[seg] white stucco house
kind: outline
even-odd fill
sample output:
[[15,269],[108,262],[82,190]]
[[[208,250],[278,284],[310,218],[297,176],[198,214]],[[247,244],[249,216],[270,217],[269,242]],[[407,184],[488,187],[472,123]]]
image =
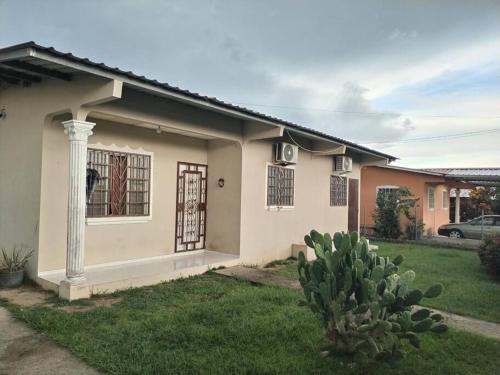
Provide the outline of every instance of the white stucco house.
[[304,234],[313,228],[323,231],[357,230],[359,226],[359,186],[361,165],[386,165],[393,157],[323,133],[140,76],[30,42],[0,49],[0,246],[7,249],[24,244],[36,250],[28,269],[30,277],[43,287],[53,290],[66,299],[83,298],[95,293],[148,284],[203,272],[212,267],[242,263],[257,264],[290,256],[292,245],[302,243]]

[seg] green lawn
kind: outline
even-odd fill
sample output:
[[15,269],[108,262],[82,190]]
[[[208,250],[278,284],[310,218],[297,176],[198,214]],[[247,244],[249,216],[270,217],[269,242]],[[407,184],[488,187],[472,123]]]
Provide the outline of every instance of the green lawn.
[[427,246],[384,243],[380,242],[378,253],[383,256],[388,256],[392,257],[400,253],[406,258],[401,266],[401,270],[413,269],[417,275],[414,285],[423,288],[433,283],[439,282],[443,284],[445,289],[442,295],[435,299],[424,299],[424,305],[463,315],[500,323],[500,283],[492,279],[481,266],[477,252],[443,248],[435,248]]
[[[379,248],[377,253],[382,256],[388,256],[392,258],[399,254],[403,255],[405,260],[401,266],[401,270],[413,269],[416,273],[416,279],[413,285],[424,290],[429,286],[438,282],[443,284],[445,289],[442,295],[434,299],[423,299],[422,305],[436,308],[462,315],[500,323],[500,283],[493,280],[481,266],[476,252],[444,248],[437,248],[421,245],[413,245],[378,242]],[[275,271],[284,276],[296,278],[297,274],[296,262],[286,261],[286,265],[276,266]]]
[[422,375],[496,374],[500,365],[500,342],[463,332],[451,331],[442,335],[424,334],[422,349],[418,351],[411,349],[401,368],[391,370],[383,364],[368,364],[352,367],[347,357],[321,358],[320,352],[326,343],[321,325],[308,308],[299,306],[302,295],[300,291],[276,287],[264,287],[212,274],[201,276],[118,293],[124,300],[110,307],[100,307],[91,311],[70,313],[45,307],[20,308],[8,305],[15,316],[69,348],[93,367],[110,374],[288,374],[389,374]]

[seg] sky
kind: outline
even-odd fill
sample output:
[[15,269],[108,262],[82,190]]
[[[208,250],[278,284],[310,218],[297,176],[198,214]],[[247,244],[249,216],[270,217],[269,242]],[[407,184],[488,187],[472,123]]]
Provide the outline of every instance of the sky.
[[0,47],[33,40],[39,44],[84,57],[232,103],[241,105],[346,139],[398,157],[397,165],[411,167],[500,167],[500,0],[384,0],[347,1],[343,0],[203,0],[161,1],[157,0],[83,1],[55,0],[0,0]]

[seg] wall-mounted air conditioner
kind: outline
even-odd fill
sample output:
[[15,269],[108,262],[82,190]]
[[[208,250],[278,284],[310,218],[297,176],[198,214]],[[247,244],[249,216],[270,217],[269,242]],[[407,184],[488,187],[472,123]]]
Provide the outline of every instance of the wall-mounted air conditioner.
[[341,174],[352,172],[352,158],[351,158],[347,156],[335,156],[334,159],[334,164],[333,168],[334,172]]
[[280,142],[275,144],[274,145],[274,162],[277,164],[296,164],[298,161],[298,146],[294,145],[284,142]]

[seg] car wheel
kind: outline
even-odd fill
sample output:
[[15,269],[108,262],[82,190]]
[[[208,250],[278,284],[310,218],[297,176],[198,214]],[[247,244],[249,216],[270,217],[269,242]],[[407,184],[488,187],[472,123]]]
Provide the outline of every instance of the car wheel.
[[449,238],[463,238],[463,234],[458,230],[451,230],[449,233]]

